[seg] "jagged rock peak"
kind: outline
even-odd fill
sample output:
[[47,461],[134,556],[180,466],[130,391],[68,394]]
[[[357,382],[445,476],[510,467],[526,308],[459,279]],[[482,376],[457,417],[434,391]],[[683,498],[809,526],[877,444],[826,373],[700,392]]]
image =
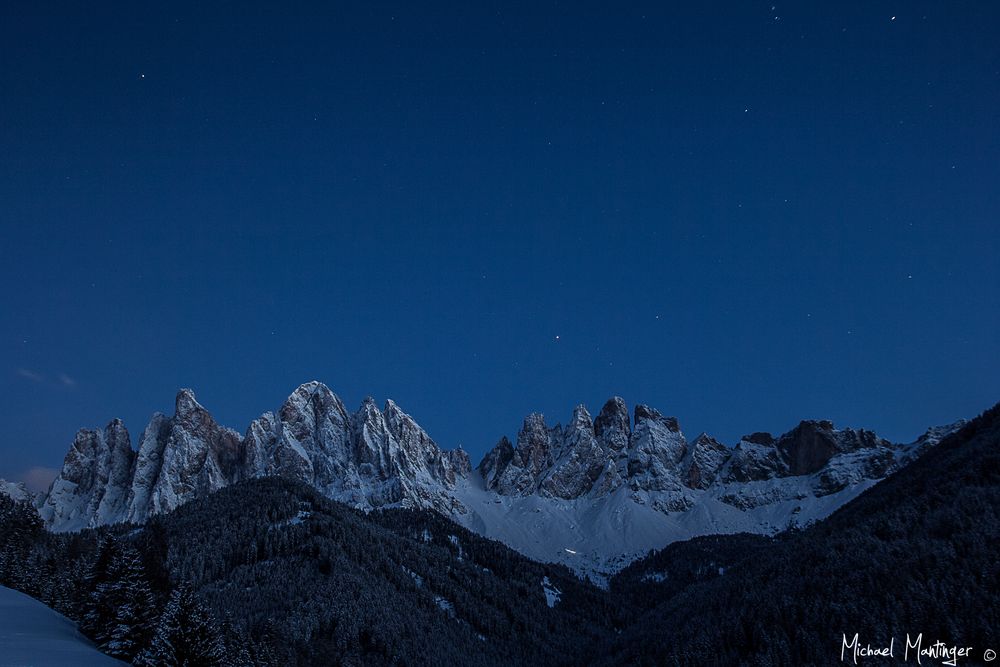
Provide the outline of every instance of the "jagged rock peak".
[[641,421],[650,420],[657,421],[664,425],[668,430],[675,432],[680,432],[680,427],[677,418],[672,416],[664,416],[658,411],[643,404],[637,404],[634,410],[634,418],[633,423],[637,428]]
[[880,438],[870,431],[850,429],[837,430],[830,420],[803,420],[799,425],[779,438],[775,445],[786,462],[791,475],[811,474],[821,469],[836,455],[880,446],[889,446],[888,442]]
[[692,440],[692,446],[702,444],[708,446],[726,446],[721,443],[715,438],[709,435],[706,432],[702,432]]
[[318,391],[327,392],[331,391],[327,385],[320,381],[316,380],[310,380],[312,381],[305,382],[299,385],[293,393],[310,394],[315,393]]
[[488,451],[479,464],[477,470],[483,479],[486,489],[495,489],[502,474],[512,460],[514,453],[514,448],[507,436],[502,436],[496,445]]
[[540,413],[532,413],[525,417],[517,438],[516,454],[520,456],[521,464],[527,464],[530,460],[535,467],[542,465],[550,450],[550,444],[549,431],[545,423],[544,416]]
[[522,431],[528,431],[546,427],[544,414],[540,413],[530,413],[524,418],[522,426]]
[[329,387],[321,382],[313,380],[300,385],[286,398],[286,403],[301,403],[309,400],[313,397],[318,395],[322,397],[335,396]]
[[584,404],[578,404],[574,409],[572,418],[569,425],[571,427],[593,429],[593,420],[588,410]]
[[627,431],[629,428],[629,418],[627,406],[623,398],[615,396],[607,400],[601,410],[595,422],[595,427],[601,430],[610,426],[623,426]]
[[48,494],[39,510],[41,516],[47,523],[75,528],[93,527],[119,519],[125,510],[134,457],[128,433],[121,421],[116,419],[108,423],[105,429],[79,429],[64,460],[62,469],[52,484]]
[[750,443],[769,446],[775,444],[775,438],[770,432],[755,432],[744,436],[740,440]]
[[206,410],[197,401],[194,391],[188,388],[182,388],[176,393],[175,404],[175,416],[184,416],[197,411],[202,411]]
[[502,436],[494,448],[495,451],[506,452],[513,453],[513,446],[507,436]]
[[615,396],[608,400],[604,405],[599,415],[594,421],[594,429],[597,436],[607,447],[616,452],[624,451],[628,445],[631,432],[630,420],[627,407],[623,398]]
[[347,422],[347,411],[341,399],[324,384],[315,380],[303,384],[296,388],[288,397],[278,412],[278,416],[283,422],[296,425],[296,430],[301,431],[303,421],[309,422],[313,425],[319,420],[332,420],[339,423]]

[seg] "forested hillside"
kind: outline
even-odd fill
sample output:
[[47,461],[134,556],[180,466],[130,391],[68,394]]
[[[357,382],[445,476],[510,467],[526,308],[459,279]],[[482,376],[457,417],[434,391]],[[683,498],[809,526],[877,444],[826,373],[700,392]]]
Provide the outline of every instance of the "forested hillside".
[[205,664],[504,664],[519,663],[577,664],[601,646],[613,626],[613,612],[605,594],[560,566],[537,564],[496,542],[480,537],[429,511],[392,510],[366,514],[327,499],[301,483],[273,478],[248,481],[186,505],[139,528],[123,526],[67,535],[43,532],[31,508],[2,497],[7,517],[0,567],[2,582],[28,592],[81,623],[81,628],[109,654],[154,665],[182,617],[185,637],[196,638]]
[[[1000,409],[997,405],[917,461],[859,497],[826,520],[803,531],[787,535],[762,552],[749,545],[749,556],[718,575],[695,581],[675,595],[664,597],[615,638],[599,664],[701,665],[773,664],[822,665],[839,661],[843,633],[861,633],[861,644],[888,645],[891,635],[903,642],[907,633],[963,646],[998,649],[1000,620],[1000,560],[995,549],[1000,540]],[[623,573],[620,589],[627,580],[675,567],[654,558]],[[667,548],[660,556],[690,551],[691,543]],[[738,543],[721,540],[722,553],[729,553]]]

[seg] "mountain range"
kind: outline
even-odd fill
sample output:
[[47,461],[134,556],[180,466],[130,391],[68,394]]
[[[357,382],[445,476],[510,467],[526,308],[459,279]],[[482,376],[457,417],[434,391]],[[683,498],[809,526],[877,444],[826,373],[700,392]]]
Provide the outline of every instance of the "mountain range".
[[806,420],[779,437],[757,431],[730,447],[703,433],[689,442],[676,419],[642,404],[630,412],[621,397],[608,400],[595,418],[580,404],[566,425],[548,425],[541,413],[526,416],[514,442],[503,436],[474,469],[465,450],[442,450],[418,423],[390,399],[381,409],[368,397],[353,414],[324,383],[310,382],[299,386],[276,412],[265,412],[241,434],[218,423],[188,389],[178,391],[173,415],[154,414],[135,447],[122,421],[115,419],[104,428],[79,430],[49,491],[37,498],[38,512],[52,531],[70,531],[122,522],[141,523],[222,488],[249,479],[275,476],[306,483],[327,497],[363,510],[397,507],[431,509],[480,534],[494,538],[541,562],[559,562],[599,580],[653,549],[700,535],[745,532],[769,534],[817,521],[916,458],[964,423],[932,428],[910,444],[892,443],[865,429],[837,428],[829,421]]
[[[922,636],[927,651],[920,664],[983,664],[991,659],[1000,612],[997,597],[1000,565],[994,551],[1000,531],[1000,404],[936,442],[929,436],[897,453],[899,469],[819,522],[773,535],[721,534],[678,540],[629,564],[598,588],[559,564],[538,562],[459,525],[439,509],[401,501],[378,508],[353,508],[331,499],[316,486],[286,476],[266,475],[230,483],[216,492],[200,495],[168,512],[154,512],[140,525],[113,523],[78,532],[48,532],[31,504],[0,495],[0,585],[29,594],[75,622],[105,653],[140,664],[179,664],[160,657],[163,650],[206,657],[187,664],[247,665],[414,664],[509,665],[816,665],[838,663],[846,642],[859,632],[861,645],[902,647],[907,638]],[[454,485],[460,492],[478,479],[486,497],[505,499],[480,473],[471,471]],[[558,501],[595,507],[601,498],[586,496]],[[965,658],[950,659],[957,647],[973,647]],[[524,498],[552,499],[524,488]],[[887,446],[873,443],[854,453]]]

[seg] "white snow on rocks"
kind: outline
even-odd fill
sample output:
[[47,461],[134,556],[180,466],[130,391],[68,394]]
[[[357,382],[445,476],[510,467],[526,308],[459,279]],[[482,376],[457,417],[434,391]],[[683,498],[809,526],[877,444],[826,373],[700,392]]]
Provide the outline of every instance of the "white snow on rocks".
[[452,603],[442,596],[436,595],[434,597],[435,604],[451,618],[456,618],[454,607]]
[[545,596],[547,605],[549,608],[553,608],[560,600],[562,592],[552,584],[548,576],[544,576],[541,581],[541,585]]
[[[217,424],[189,389],[178,392],[174,416],[154,415],[134,452],[123,425],[117,419],[103,429],[79,431],[61,471],[38,508],[50,529],[65,531],[123,521],[137,522],[243,479],[277,474],[310,484],[330,498],[363,510],[386,507],[431,508],[475,532],[501,541],[537,561],[562,563],[599,583],[635,559],[672,542],[703,535],[743,532],[770,534],[816,522],[924,452],[963,424],[934,428],[909,445],[893,444],[864,429],[837,429],[829,421],[804,421],[783,436],[754,432],[730,448],[704,434],[688,442],[676,419],[640,404],[631,418],[624,400],[612,397],[593,420],[584,406],[577,406],[568,425],[548,426],[542,414],[528,415],[513,445],[505,436],[473,471],[464,450],[441,450],[421,427],[391,400],[380,410],[369,397],[353,415],[325,384],[310,381],[297,388],[277,412],[267,412],[252,423],[243,436]],[[432,536],[425,529],[418,538],[430,543]],[[448,539],[465,555],[454,534]]]

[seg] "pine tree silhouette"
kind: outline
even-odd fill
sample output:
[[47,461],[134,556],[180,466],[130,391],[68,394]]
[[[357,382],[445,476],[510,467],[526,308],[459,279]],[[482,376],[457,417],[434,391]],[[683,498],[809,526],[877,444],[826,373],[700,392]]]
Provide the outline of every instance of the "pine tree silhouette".
[[221,636],[212,617],[188,586],[182,585],[173,591],[160,617],[150,646],[139,655],[134,664],[143,667],[175,667],[189,666],[210,667],[224,664],[226,653]]

